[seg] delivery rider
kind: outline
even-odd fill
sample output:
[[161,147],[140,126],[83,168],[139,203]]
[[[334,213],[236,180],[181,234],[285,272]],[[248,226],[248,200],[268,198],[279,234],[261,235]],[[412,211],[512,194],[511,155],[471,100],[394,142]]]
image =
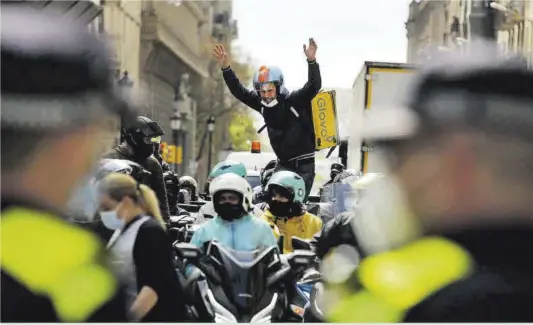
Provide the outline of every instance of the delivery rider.
[[310,38],[308,46],[303,45],[308,64],[308,80],[304,87],[290,93],[284,86],[284,78],[280,68],[263,66],[255,72],[253,80],[254,90],[248,90],[240,82],[230,66],[229,58],[223,46],[219,44],[215,46],[213,53],[222,68],[224,78],[230,92],[239,100],[262,115],[264,119],[272,148],[278,158],[277,170],[285,169],[295,172],[305,180],[306,192],[303,199],[305,203],[312,187],[315,175],[315,138],[311,102],[321,89],[321,77],[318,63],[316,61],[317,46],[314,40]]
[[[376,185],[381,191],[374,196],[368,191],[353,224],[365,242],[363,246],[376,248],[381,237],[390,241],[396,235],[395,249],[374,254],[363,260],[352,277],[333,272],[336,268],[330,268],[326,299],[328,320],[334,322],[531,322],[533,318],[533,233],[533,206],[530,201],[533,190],[533,173],[529,163],[533,157],[533,98],[531,90],[533,75],[521,61],[499,58],[495,44],[473,44],[469,56],[434,57],[433,66],[421,71],[421,79],[415,88],[409,108],[384,111],[368,116],[367,139],[386,140],[381,149],[387,151],[390,173]],[[424,237],[405,236],[401,245],[399,232],[408,230],[404,227],[410,220],[421,225]],[[379,120],[386,117],[393,118],[398,122],[396,129],[379,129]],[[363,226],[371,227],[370,218],[377,224],[380,218],[391,218],[370,234],[363,234]],[[342,277],[349,279],[350,285],[343,284]],[[387,231],[386,236],[379,236],[378,231]]]
[[[2,5],[1,54],[2,67],[1,182],[1,321],[22,322],[126,322],[125,299],[114,276],[104,263],[104,251],[98,237],[68,222],[62,212],[73,193],[88,193],[74,190],[82,183],[100,154],[110,145],[114,135],[111,124],[119,125],[118,116],[126,118],[129,108],[113,91],[110,62],[104,45],[88,32],[87,27],[19,5]],[[95,201],[88,198],[83,202],[90,204]],[[93,205],[93,216],[98,205]]]
[[305,184],[302,178],[293,172],[287,171],[278,171],[273,174],[267,185],[267,207],[262,218],[270,224],[276,237],[282,236],[282,245],[283,253],[289,253],[293,251],[292,242],[292,238],[295,237],[306,240],[310,240],[322,229],[322,220],[318,217],[306,211],[303,204],[305,188]]

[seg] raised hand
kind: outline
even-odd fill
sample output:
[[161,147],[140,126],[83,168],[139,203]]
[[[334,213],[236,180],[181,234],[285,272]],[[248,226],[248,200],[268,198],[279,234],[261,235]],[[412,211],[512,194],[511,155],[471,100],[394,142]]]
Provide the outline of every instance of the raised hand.
[[309,44],[307,47],[305,44],[303,45],[304,53],[309,61],[313,61],[316,60],[316,55],[317,47],[316,43],[313,38],[310,38],[309,40]]
[[228,55],[223,45],[221,44],[215,44],[214,48],[213,49],[213,55],[218,62],[220,66],[220,67],[224,69],[229,67],[230,66],[229,59]]

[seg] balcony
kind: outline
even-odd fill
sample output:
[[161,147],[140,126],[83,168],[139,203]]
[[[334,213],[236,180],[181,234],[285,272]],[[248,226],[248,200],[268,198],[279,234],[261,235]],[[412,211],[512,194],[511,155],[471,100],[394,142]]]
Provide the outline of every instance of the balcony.
[[66,0],[22,0],[21,3],[25,3],[38,9],[53,11],[62,13],[86,24],[90,23],[102,13],[103,8],[90,0],[76,0],[72,1]]
[[143,8],[142,27],[142,41],[150,41],[163,44],[167,48],[171,50],[176,56],[200,76],[205,77],[209,76],[207,68],[208,61],[202,55],[202,46],[200,38],[198,36],[198,22],[201,21],[201,10],[194,10],[188,5],[175,6],[162,1],[150,1],[149,5]]

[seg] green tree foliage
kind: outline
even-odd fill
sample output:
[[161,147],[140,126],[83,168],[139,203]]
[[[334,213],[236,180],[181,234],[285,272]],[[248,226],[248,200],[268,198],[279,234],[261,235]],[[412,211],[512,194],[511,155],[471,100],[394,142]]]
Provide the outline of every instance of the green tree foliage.
[[230,123],[229,130],[230,140],[233,147],[235,151],[250,151],[250,142],[257,139],[257,131],[254,126],[253,120],[247,112],[242,109],[234,112]]

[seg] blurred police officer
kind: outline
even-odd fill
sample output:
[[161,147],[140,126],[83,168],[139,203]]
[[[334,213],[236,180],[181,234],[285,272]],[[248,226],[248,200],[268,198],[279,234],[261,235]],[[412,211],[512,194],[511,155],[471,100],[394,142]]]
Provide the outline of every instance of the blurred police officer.
[[60,211],[66,206],[70,196],[87,174],[114,134],[106,120],[127,116],[128,108],[114,92],[109,61],[104,45],[88,33],[87,26],[82,26],[17,5],[3,4],[1,14],[1,108],[1,193],[2,199],[1,226],[1,294],[1,321],[38,322],[126,321],[125,300],[113,275],[103,263],[103,248],[95,236],[65,221],[66,217]]
[[[368,257],[358,266],[357,279],[360,287],[349,294],[336,292],[338,301],[332,300],[336,306],[329,309],[329,321],[338,322],[529,322],[533,321],[533,226],[533,167],[533,75],[520,60],[497,58],[495,46],[472,43],[471,54],[465,57],[433,58],[434,63],[422,72],[408,109],[377,113],[367,121],[367,138],[388,141],[381,146],[387,154],[391,175],[379,187],[406,194],[405,206],[396,205],[397,218],[375,214],[382,206],[391,204],[385,190],[373,203],[373,218],[388,218],[379,230],[398,231],[409,219],[419,221],[426,236],[411,241],[401,247]],[[361,227],[366,221],[364,203],[353,225]],[[362,241],[372,242],[369,236]]]

